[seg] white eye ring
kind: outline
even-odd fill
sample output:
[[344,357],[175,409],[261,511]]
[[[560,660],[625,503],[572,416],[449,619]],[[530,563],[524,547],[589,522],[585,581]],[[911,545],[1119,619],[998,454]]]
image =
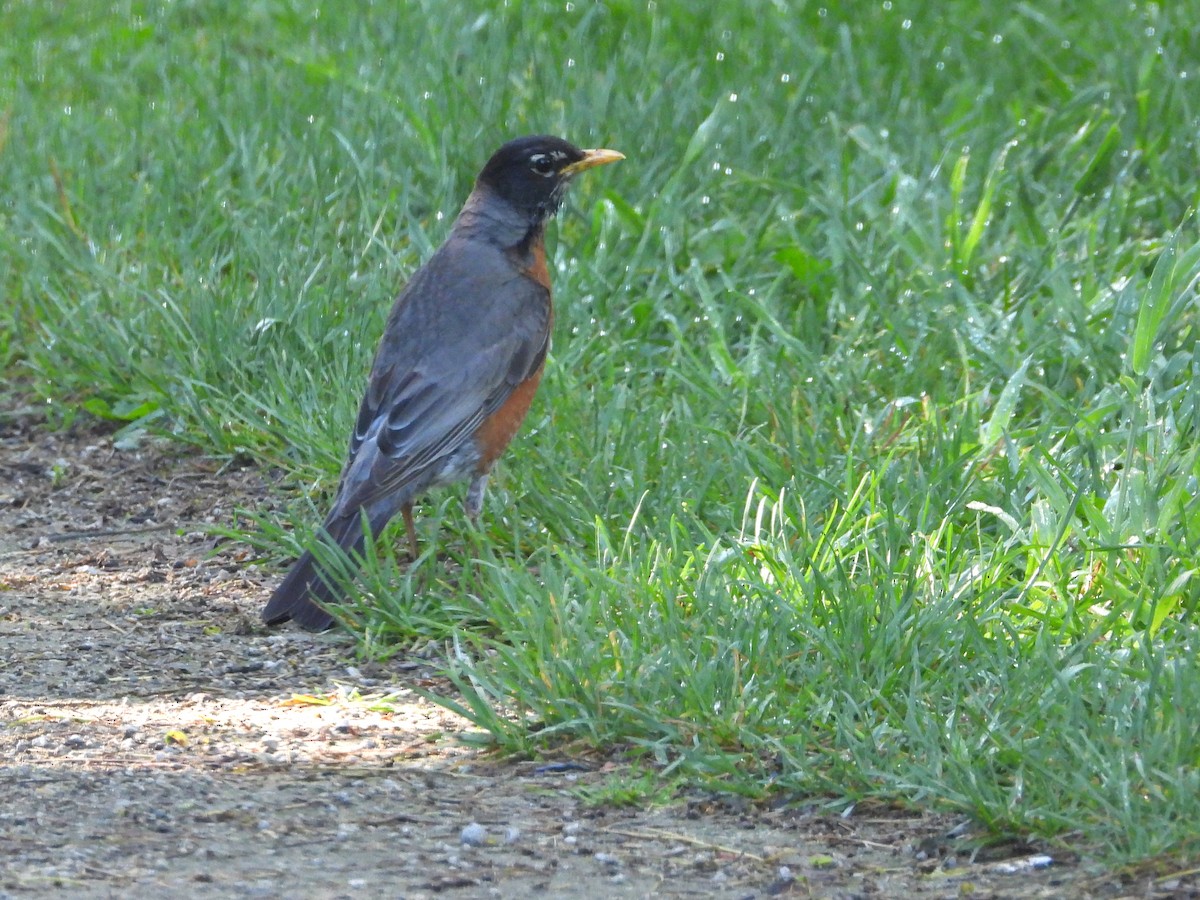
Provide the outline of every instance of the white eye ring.
[[554,175],[556,171],[556,166],[546,154],[538,153],[530,156],[531,171],[543,177],[550,177]]

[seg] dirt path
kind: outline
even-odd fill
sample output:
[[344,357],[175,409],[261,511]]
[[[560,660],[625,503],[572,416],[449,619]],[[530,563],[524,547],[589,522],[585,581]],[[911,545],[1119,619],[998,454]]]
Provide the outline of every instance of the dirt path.
[[415,695],[413,686],[440,686],[433,669],[420,661],[362,664],[345,634],[318,635],[260,628],[256,615],[277,573],[258,572],[236,546],[215,554],[204,525],[228,521],[234,505],[254,506],[268,491],[257,470],[219,471],[215,463],[157,448],[118,452],[100,432],[48,433],[25,416],[0,416],[0,834],[0,897],[427,897],[644,897],[893,896],[898,897],[1173,896],[1189,887],[1177,879],[1121,884],[1060,852],[1008,846],[971,857],[976,835],[958,818],[874,809],[839,818],[800,808],[765,810],[697,795],[654,810],[593,807],[579,799],[578,788],[612,777],[607,766],[497,762],[455,741],[466,723]]

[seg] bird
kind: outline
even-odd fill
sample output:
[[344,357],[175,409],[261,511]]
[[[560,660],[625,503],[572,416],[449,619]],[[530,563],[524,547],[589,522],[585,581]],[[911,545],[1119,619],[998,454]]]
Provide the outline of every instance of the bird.
[[[546,224],[557,213],[569,183],[580,172],[625,158],[611,149],[581,149],[558,137],[534,134],[508,141],[487,160],[443,244],[416,270],[393,303],[367,380],[334,501],[315,539],[337,547],[351,564],[399,511],[403,518],[413,559],[419,554],[412,506],[429,488],[469,479],[463,509],[474,523],[482,510],[489,473],[520,427],[530,407],[546,363],[554,316],[544,240]],[[336,581],[309,548],[301,554],[267,602],[261,617],[269,626],[291,620],[309,631],[332,628],[335,619],[324,605],[340,599]]]

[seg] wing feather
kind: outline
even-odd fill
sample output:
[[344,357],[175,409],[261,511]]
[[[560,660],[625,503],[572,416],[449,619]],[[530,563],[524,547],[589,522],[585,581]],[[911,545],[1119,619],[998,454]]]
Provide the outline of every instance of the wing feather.
[[515,388],[538,371],[548,350],[551,315],[549,292],[544,286],[517,271],[499,248],[477,242],[449,241],[414,276],[393,306],[362,400],[333,514],[352,512],[394,495],[402,504],[431,482],[444,461],[467,443],[484,420],[507,400]]

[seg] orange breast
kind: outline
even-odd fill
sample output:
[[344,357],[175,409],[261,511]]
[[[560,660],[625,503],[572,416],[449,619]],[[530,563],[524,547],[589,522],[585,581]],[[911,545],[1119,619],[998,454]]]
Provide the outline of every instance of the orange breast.
[[[507,447],[519,429],[529,410],[541,379],[545,364],[544,359],[542,364],[524,381],[518,385],[504,403],[483,422],[475,434],[475,440],[482,456],[476,468],[479,474],[487,473]],[[534,238],[529,248],[531,258],[521,265],[521,273],[550,290],[550,279],[543,240],[540,234]],[[547,328],[553,328],[553,307],[551,306]]]
[[532,261],[521,269],[523,274],[545,287],[549,291],[551,287],[550,277],[547,264],[544,241],[540,237],[532,242],[531,249]]
[[516,434],[528,412],[540,381],[544,367],[544,363],[532,376],[517,386],[507,400],[490,416],[484,421],[476,432],[475,437],[481,456],[476,472],[482,474],[488,472]]

